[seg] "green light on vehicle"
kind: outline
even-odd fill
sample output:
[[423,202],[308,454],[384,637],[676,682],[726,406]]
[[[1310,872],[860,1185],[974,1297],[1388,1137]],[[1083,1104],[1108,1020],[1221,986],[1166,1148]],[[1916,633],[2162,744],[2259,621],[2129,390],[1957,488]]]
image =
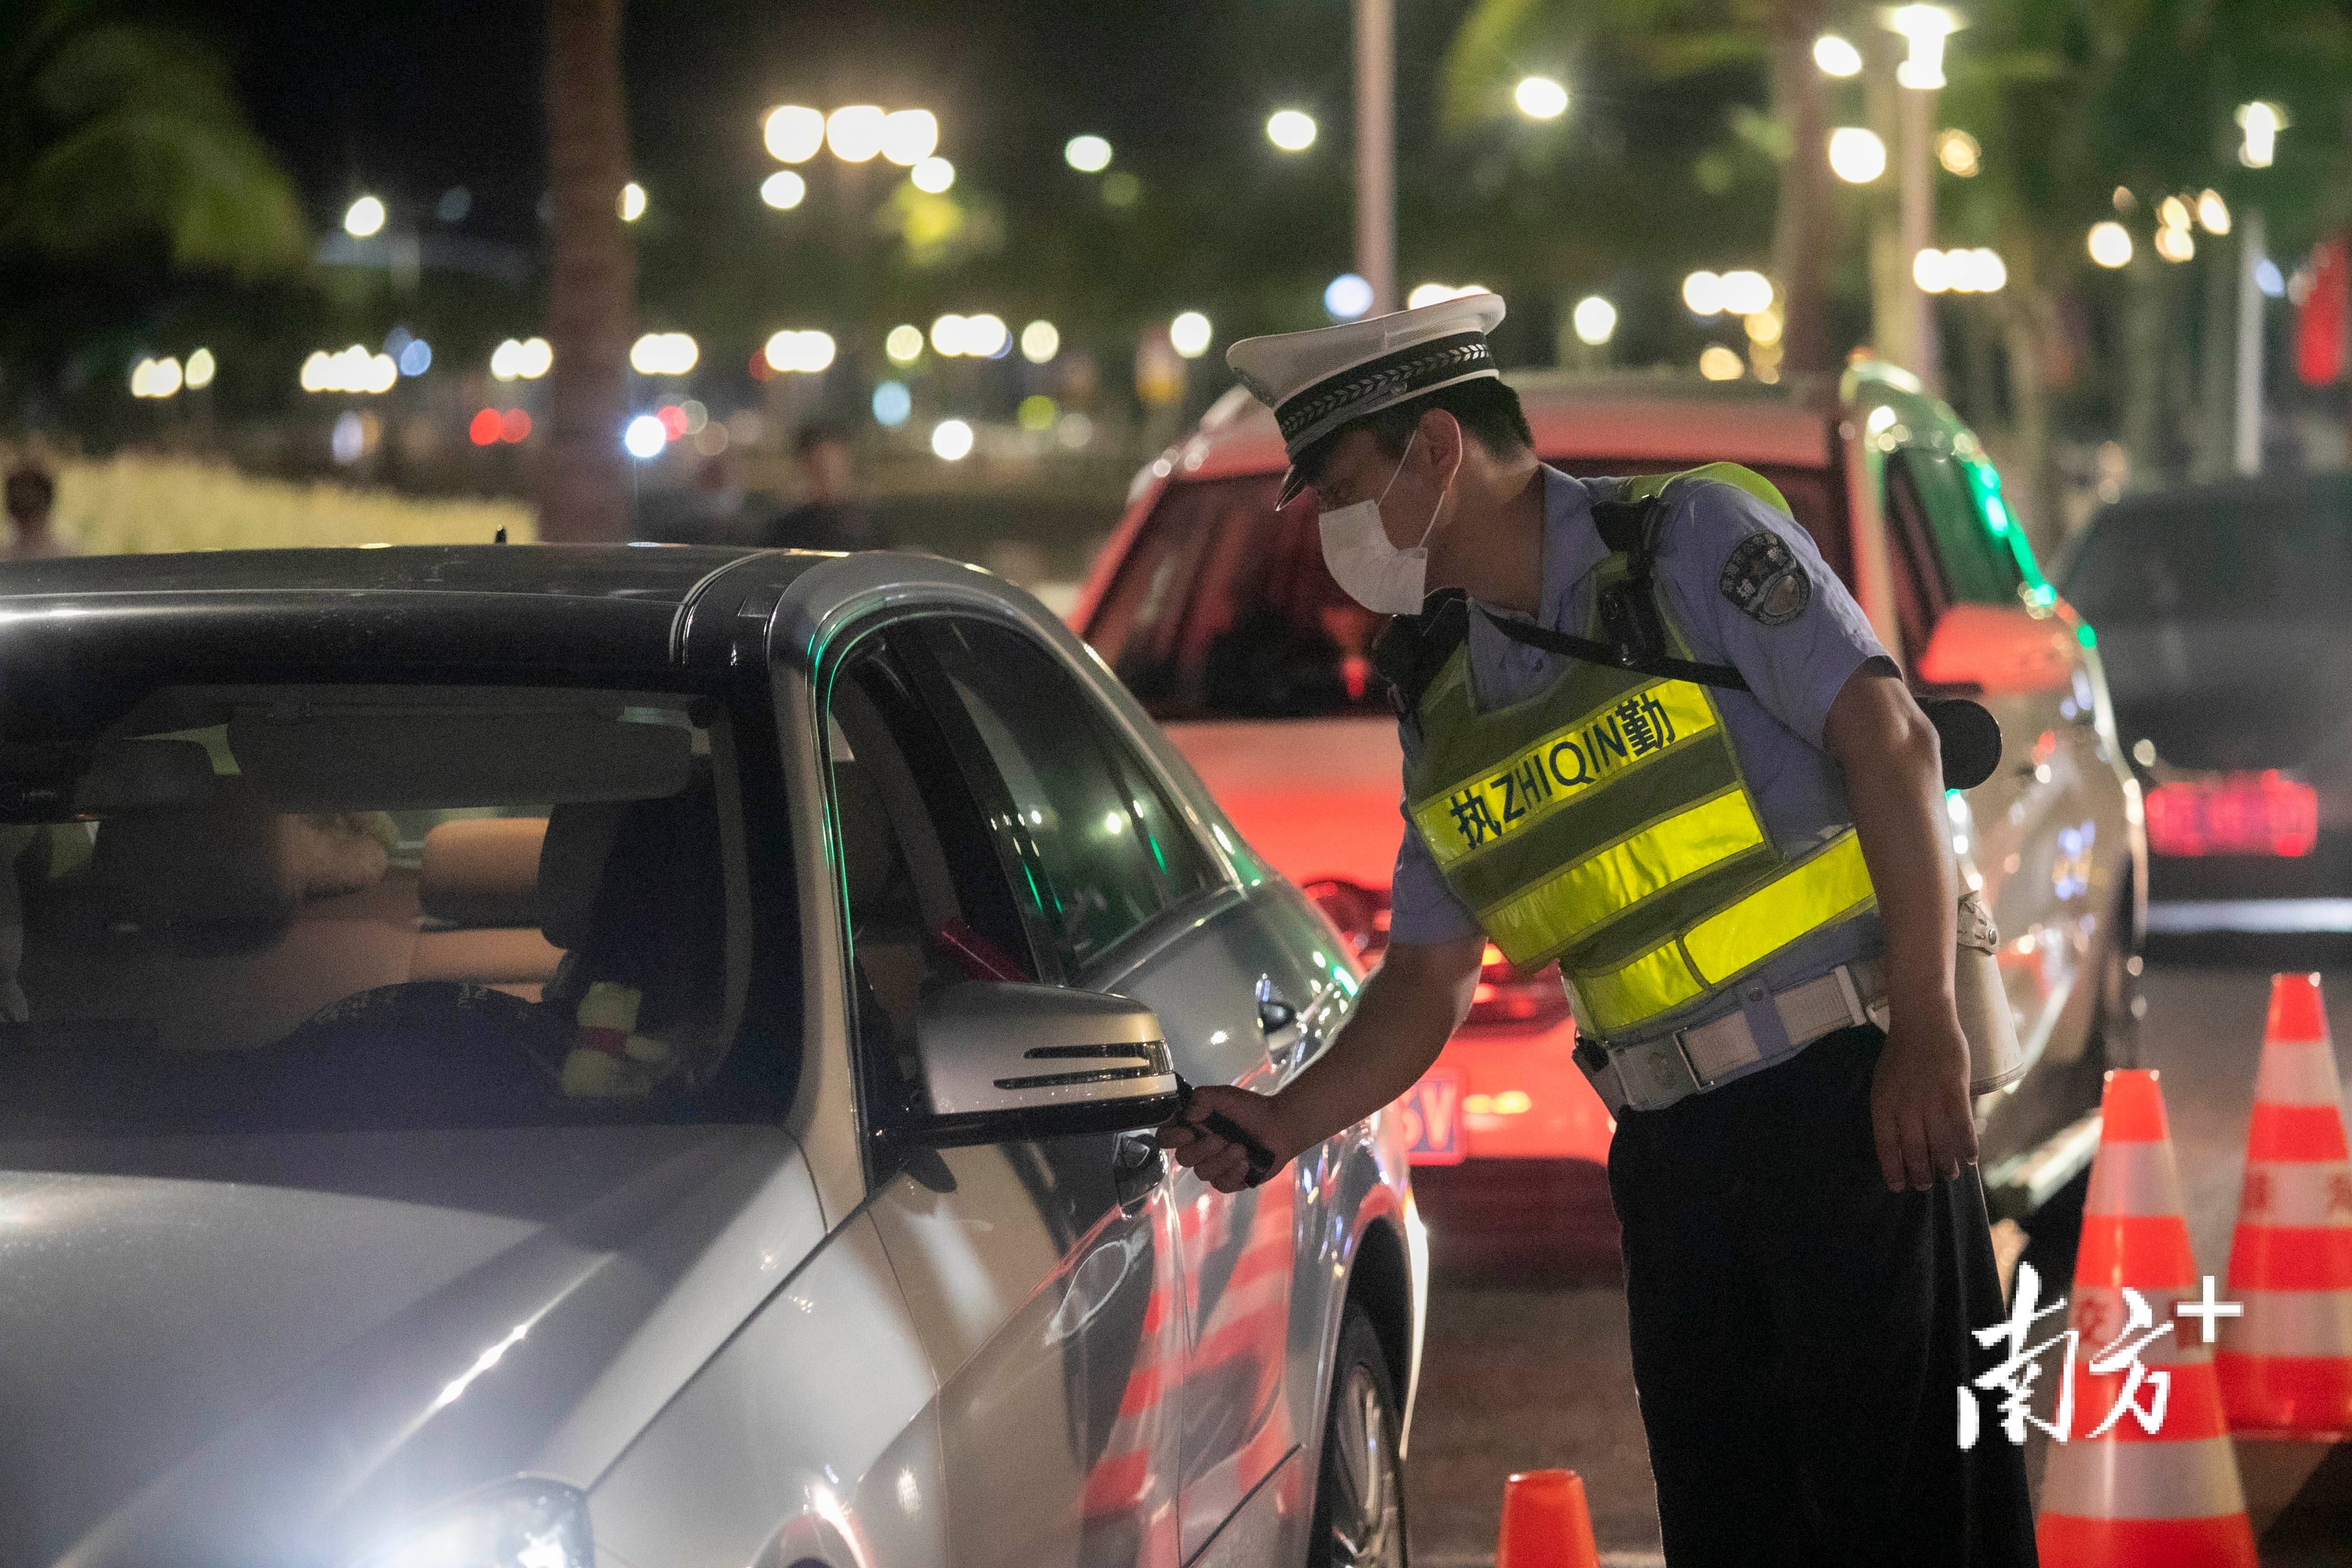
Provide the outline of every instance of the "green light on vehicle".
[[1996,491],[1989,491],[1985,498],[1984,505],[1991,531],[1998,535],[2006,535],[2010,530],[2011,524],[2010,516],[2004,504]]
[[2095,647],[2097,641],[2096,636],[2092,626],[2087,622],[2077,626],[2076,637],[2081,646],[2087,649]]
[[1342,967],[1335,966],[1331,972],[1336,984],[1351,998],[1358,994],[1359,987],[1353,976]]

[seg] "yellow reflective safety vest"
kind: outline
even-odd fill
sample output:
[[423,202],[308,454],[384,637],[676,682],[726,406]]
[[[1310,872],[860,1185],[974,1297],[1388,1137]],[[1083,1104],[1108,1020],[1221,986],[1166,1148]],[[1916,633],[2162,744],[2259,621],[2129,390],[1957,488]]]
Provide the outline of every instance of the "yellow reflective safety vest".
[[[1798,940],[1874,910],[1875,895],[1851,826],[1795,859],[1782,855],[1765,830],[1707,684],[1660,669],[1702,670],[1653,593],[1669,658],[1648,659],[1645,670],[1580,657],[1545,690],[1524,701],[1481,711],[1472,692],[1466,641],[1448,653],[1412,706],[1423,742],[1405,775],[1407,809],[1446,881],[1510,963],[1527,969],[1558,958],[1583,1031],[1601,1039],[1622,1035],[1708,1000]],[[1621,500],[1660,504],[1670,483],[1733,482],[1788,514],[1787,503],[1763,477],[1728,463],[1629,481]],[[1650,537],[1614,551],[1598,569],[1597,605],[1612,587],[1646,580]],[[1653,529],[1665,509],[1651,505],[1643,526]]]

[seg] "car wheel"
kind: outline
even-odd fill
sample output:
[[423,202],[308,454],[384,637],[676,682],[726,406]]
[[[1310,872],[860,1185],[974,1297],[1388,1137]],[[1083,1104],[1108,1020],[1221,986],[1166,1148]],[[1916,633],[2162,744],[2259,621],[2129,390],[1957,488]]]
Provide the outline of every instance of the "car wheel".
[[1405,1568],[1407,1559],[1398,1400],[1386,1354],[1370,1317],[1361,1306],[1351,1302],[1345,1309],[1325,1431],[1308,1561],[1311,1568],[1345,1568],[1358,1564]]

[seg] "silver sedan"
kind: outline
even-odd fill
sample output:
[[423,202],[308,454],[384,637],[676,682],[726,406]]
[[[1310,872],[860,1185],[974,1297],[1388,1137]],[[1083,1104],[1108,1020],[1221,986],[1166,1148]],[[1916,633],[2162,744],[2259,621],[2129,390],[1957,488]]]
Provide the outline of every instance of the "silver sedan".
[[1392,1115],[1350,1128],[1258,1188],[1224,1196],[1168,1165],[1149,1136],[1194,1081],[1273,1087],[1321,1048],[1348,1013],[1361,971],[1329,923],[1241,841],[1190,770],[1099,662],[1025,595],[943,560],[670,549],[477,547],[54,561],[0,571],[0,1564],[513,1568],[1403,1563],[1401,1468],[1421,1344],[1425,1255]]

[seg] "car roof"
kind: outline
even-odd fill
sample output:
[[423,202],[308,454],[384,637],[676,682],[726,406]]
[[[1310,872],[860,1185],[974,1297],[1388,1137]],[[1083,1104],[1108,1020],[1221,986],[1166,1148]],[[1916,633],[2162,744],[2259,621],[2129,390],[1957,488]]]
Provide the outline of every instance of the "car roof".
[[[1508,373],[1504,379],[1518,392],[1540,455],[1548,458],[1627,459],[1643,462],[1722,461],[1812,468],[1829,467],[1833,418],[1798,405],[1779,389],[1751,382],[1715,383],[1676,375],[1614,374],[1589,375],[1547,371]],[[1164,459],[1189,479],[1209,479],[1278,472],[1287,465],[1272,414],[1237,387],[1212,405],[1197,433]]]
[[387,683],[464,680],[658,686],[701,684],[694,667],[723,661],[722,639],[688,636],[698,608],[723,625],[751,592],[774,592],[829,557],[814,553],[655,545],[514,545],[287,550],[47,559],[0,567],[0,666],[10,677],[0,690],[12,723],[57,704],[47,721],[69,725],[72,703],[105,700],[99,688],[152,687],[160,671],[189,684],[291,679]]

